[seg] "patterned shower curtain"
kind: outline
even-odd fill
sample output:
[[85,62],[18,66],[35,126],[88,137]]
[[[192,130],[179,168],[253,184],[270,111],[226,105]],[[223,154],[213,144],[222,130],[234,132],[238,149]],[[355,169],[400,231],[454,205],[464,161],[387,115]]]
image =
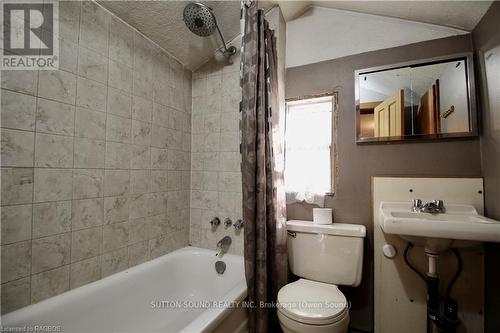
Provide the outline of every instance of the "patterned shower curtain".
[[244,237],[245,274],[248,287],[248,300],[254,303],[254,307],[249,309],[249,332],[276,332],[279,325],[276,312],[276,308],[272,306],[276,300],[279,289],[287,283],[288,269],[286,246],[285,207],[285,195],[283,186],[283,137],[280,122],[280,105],[278,98],[276,39],[273,31],[269,29],[262,10],[258,10],[255,2],[249,6],[242,5],[243,32],[241,78],[242,94],[240,127],[241,131],[241,141],[243,189],[243,218],[245,222]]

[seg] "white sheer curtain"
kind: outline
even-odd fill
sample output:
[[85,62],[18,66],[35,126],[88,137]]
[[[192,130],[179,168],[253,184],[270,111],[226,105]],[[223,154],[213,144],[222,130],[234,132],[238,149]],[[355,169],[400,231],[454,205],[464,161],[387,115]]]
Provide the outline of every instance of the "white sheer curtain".
[[287,203],[299,202],[303,201],[323,206],[325,193],[331,192],[331,155],[330,151],[332,142],[332,96],[296,101],[287,103],[285,143],[285,171],[284,175]]

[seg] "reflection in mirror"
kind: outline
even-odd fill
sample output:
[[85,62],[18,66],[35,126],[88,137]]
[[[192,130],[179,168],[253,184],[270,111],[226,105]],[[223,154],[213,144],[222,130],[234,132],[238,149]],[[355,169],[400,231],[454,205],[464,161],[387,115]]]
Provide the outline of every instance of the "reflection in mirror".
[[473,102],[475,98],[469,89],[472,59],[465,57],[447,60],[423,63],[416,63],[405,66],[398,66],[394,68],[374,69],[356,72],[357,92],[357,134],[358,142],[401,140],[415,138],[435,138],[465,136],[473,136],[474,128],[475,106]]

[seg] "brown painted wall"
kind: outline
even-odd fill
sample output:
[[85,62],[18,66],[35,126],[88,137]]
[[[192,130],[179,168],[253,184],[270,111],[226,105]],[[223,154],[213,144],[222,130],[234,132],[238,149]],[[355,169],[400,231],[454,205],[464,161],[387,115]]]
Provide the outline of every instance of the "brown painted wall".
[[[482,52],[485,52],[500,45],[500,30],[499,26],[500,18],[500,2],[494,2],[486,14],[477,26],[473,32],[473,40],[476,51],[477,67],[478,69],[479,87],[481,94],[482,125],[483,131],[481,139],[482,165],[485,184],[485,207],[487,216],[500,220],[500,131],[492,129],[491,120],[494,113],[500,114],[500,104],[493,105],[489,104],[485,93],[487,89],[485,77],[485,70],[479,60],[482,58]],[[498,281],[500,281],[500,268],[498,264],[500,261],[500,246],[497,244],[487,244],[486,249],[486,279],[485,283],[486,287],[486,332],[497,332],[500,325],[500,319],[498,316],[498,309],[500,309],[500,287],[498,287]],[[498,90],[499,86],[490,88]]]
[[[328,200],[327,205],[334,208],[334,220],[338,222],[361,224],[366,225],[369,231],[366,244],[364,274],[361,286],[347,291],[347,297],[352,302],[351,322],[354,327],[371,331],[373,324],[373,264],[372,245],[373,235],[371,211],[371,175],[449,176],[481,176],[480,144],[478,139],[467,140],[401,144],[357,145],[355,139],[354,70],[364,68],[463,52],[472,51],[472,40],[470,35],[458,36],[365,53],[299,67],[289,68],[286,74],[286,98],[336,91],[339,93],[338,156],[338,170],[336,192],[334,198]],[[312,219],[312,206],[297,205],[289,206],[288,219]]]

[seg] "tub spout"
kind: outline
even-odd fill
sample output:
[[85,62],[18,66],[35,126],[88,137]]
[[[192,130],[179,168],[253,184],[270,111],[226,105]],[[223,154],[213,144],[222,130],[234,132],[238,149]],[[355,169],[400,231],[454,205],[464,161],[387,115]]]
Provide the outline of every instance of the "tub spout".
[[232,241],[231,237],[229,236],[225,236],[217,243],[217,247],[222,249],[223,248],[228,246],[231,245]]
[[217,243],[217,247],[221,250],[215,255],[217,256],[221,256],[226,249],[231,245],[232,241],[232,240],[230,236],[225,236]]

